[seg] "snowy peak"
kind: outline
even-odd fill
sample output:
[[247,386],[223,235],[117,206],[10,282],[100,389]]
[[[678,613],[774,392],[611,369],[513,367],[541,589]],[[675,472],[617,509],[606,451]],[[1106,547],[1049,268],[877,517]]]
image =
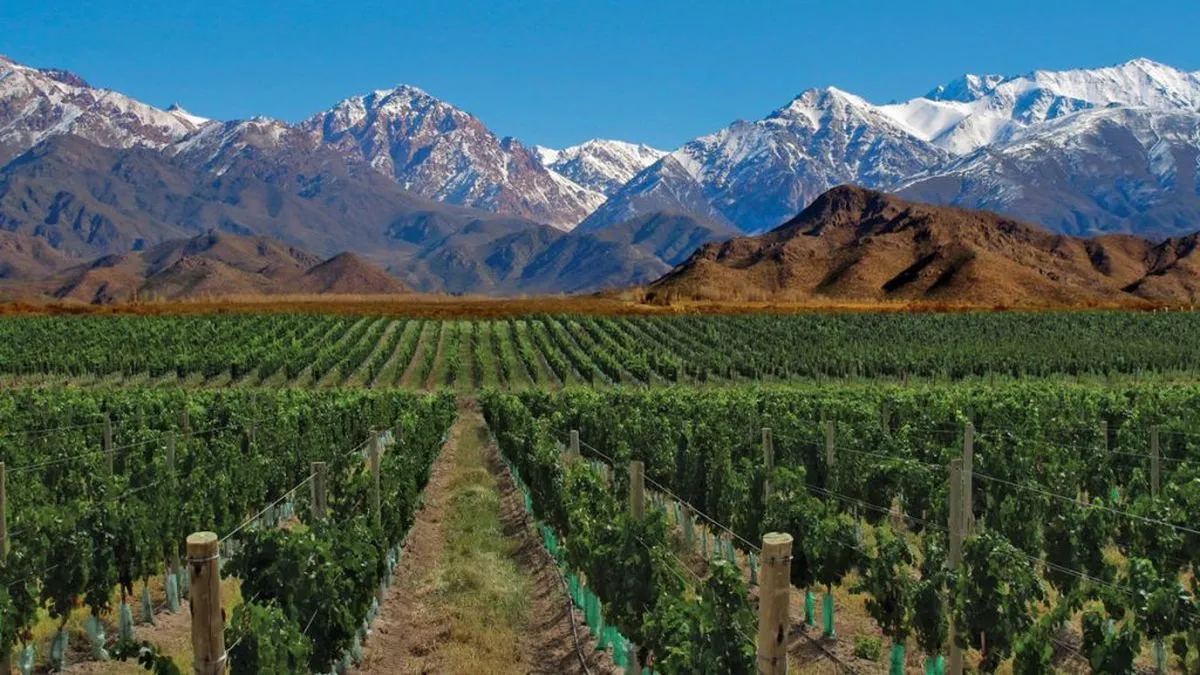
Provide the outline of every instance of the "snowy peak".
[[966,74],[944,85],[940,85],[926,94],[924,98],[936,101],[953,101],[969,103],[985,96],[993,91],[995,87],[1006,79],[1003,75],[984,75]]
[[830,119],[862,118],[873,114],[874,106],[862,98],[834,87],[826,87],[819,89],[809,89],[796,96],[789,104],[771,113],[766,119],[793,120],[806,121],[813,129],[828,123]]
[[860,97],[833,87],[807,90],[759,121],[739,121],[714,133],[693,140],[648,168],[616,193],[585,224],[590,228],[602,227],[650,210],[686,210],[734,224],[745,232],[760,232],[774,227],[795,215],[812,199],[836,184],[851,183],[882,187],[944,161],[949,155],[929,142],[918,137]]
[[535,151],[542,164],[584,188],[606,195],[610,195],[627,183],[637,174],[663,157],[665,152],[646,145],[613,140],[593,139],[582,144],[559,150],[536,146]]
[[349,98],[297,125],[317,143],[330,147],[350,158],[360,160],[409,189],[431,199],[525,217],[563,229],[571,229],[603,202],[605,197],[547,169],[533,152],[514,139],[498,137],[474,116],[415,87],[403,85]]
[[1088,70],[1038,71],[1026,76],[1011,79],[1004,84],[1015,91],[1036,87],[1062,97],[1086,101],[1098,108],[1113,104],[1164,109],[1200,110],[1200,79],[1193,74],[1140,57],[1119,65]]
[[967,154],[984,146],[1018,137],[1034,126],[1085,110],[1113,106],[1143,107],[1158,110],[1200,111],[1200,77],[1147,59],[1135,59],[1125,63],[1102,68],[1059,71],[1039,70],[1025,75],[1010,77],[967,75],[935,89],[925,96],[902,103],[880,106],[880,110],[921,138],[928,140],[956,154]]
[[123,148],[138,146],[161,149],[198,130],[206,120],[179,115],[159,109],[116,92],[92,87],[82,78],[67,71],[56,69],[35,69],[0,56],[0,165],[48,138],[63,134],[74,134],[104,147]]
[[166,111],[174,116],[178,119],[191,124],[198,128],[206,124],[211,121],[210,119],[195,115],[186,110],[177,102],[170,104]]

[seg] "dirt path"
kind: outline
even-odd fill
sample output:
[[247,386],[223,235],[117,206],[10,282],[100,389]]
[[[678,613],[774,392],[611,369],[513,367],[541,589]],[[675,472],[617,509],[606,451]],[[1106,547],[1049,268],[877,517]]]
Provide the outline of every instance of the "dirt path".
[[[436,464],[396,574],[397,581],[389,590],[371,636],[367,639],[361,673],[583,673],[581,653],[590,673],[617,673],[607,655],[598,653],[579,612],[568,613],[569,599],[555,566],[525,514],[522,498],[490,438],[476,402],[463,398],[460,415]],[[578,652],[570,618],[574,617],[579,645]]]

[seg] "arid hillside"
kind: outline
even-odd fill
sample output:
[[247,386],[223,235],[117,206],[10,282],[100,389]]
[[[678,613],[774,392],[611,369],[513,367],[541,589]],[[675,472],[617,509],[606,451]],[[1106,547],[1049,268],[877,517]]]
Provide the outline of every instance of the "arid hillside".
[[1200,260],[1196,256],[1197,234],[1157,242],[1127,235],[1080,238],[1053,234],[1037,226],[992,213],[913,202],[854,186],[841,186],[826,192],[795,218],[766,234],[704,245],[671,272],[647,287],[649,301],[708,300],[806,301],[815,299],[871,301],[912,300],[962,302],[977,305],[1088,305],[1144,301],[1192,304],[1200,291]]

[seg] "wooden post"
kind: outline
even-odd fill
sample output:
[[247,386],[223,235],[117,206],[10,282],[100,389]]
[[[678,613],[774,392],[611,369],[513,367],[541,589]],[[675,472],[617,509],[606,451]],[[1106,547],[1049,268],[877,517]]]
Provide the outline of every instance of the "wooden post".
[[836,463],[835,444],[835,428],[832,420],[828,420],[824,422],[825,430],[825,440],[826,462],[828,468],[831,472]]
[[[962,498],[963,478],[963,458],[955,458],[950,462],[950,496],[948,524],[949,528],[949,549],[946,564],[951,571],[956,571],[961,564],[963,536],[963,502]],[[949,626],[949,658],[946,672],[950,675],[962,675],[963,669],[962,650],[956,645],[954,625],[952,621]],[[950,593],[953,593],[954,584],[952,580]]]
[[632,460],[629,466],[630,492],[630,507],[633,518],[640,520],[644,517],[645,512],[644,491],[644,462],[637,460]]
[[774,462],[773,434],[771,428],[762,428],[762,434],[763,470],[764,474],[763,483],[763,494],[762,499],[764,508],[770,497],[771,491],[771,476],[773,472]]
[[198,532],[187,537],[186,543],[191,583],[191,631],[193,654],[193,670],[198,675],[222,675],[226,669],[226,659],[224,639],[224,618],[220,599],[219,540],[214,532]]
[[571,430],[570,433],[569,455],[573,458],[578,458],[580,455],[580,441],[579,432],[576,430]]
[[890,398],[884,398],[881,405],[881,416],[880,420],[882,433],[886,436],[890,436],[891,403]]
[[[173,431],[166,431],[166,442],[165,455],[168,477],[168,483],[172,491],[176,490],[178,481],[176,470],[176,437]],[[181,571],[181,564],[179,550],[177,543],[171,547],[170,559],[166,562],[168,562],[170,570],[178,575]]]
[[182,430],[185,435],[190,435],[191,431],[190,418],[190,414],[188,409],[185,404],[182,413]]
[[313,476],[311,484],[311,508],[313,517],[319,520],[324,520],[327,516],[326,473],[326,462],[311,462],[311,469]]
[[381,526],[381,483],[380,470],[381,466],[380,447],[380,438],[378,433],[372,432],[369,444],[369,465],[372,476],[371,499],[371,506],[374,522],[377,526]]
[[10,544],[8,536],[7,517],[6,482],[6,466],[5,462],[0,462],[0,561],[6,560],[10,548]]
[[1151,469],[1150,473],[1152,497],[1156,498],[1160,495],[1161,479],[1160,454],[1159,431],[1158,424],[1151,426]]
[[[381,432],[372,432],[368,452],[369,465],[372,476],[371,497],[371,506],[374,522],[377,527],[382,528],[381,490]],[[375,590],[376,601],[382,603],[384,599],[385,588],[381,582]]]
[[112,440],[112,432],[111,419],[109,415],[105,414],[103,422],[103,450],[105,454],[107,468],[110,475],[114,474],[114,456]]
[[969,421],[965,424],[963,445],[962,480],[961,494],[963,515],[961,525],[963,538],[975,532],[975,518],[973,510],[973,481],[974,425]]
[[759,594],[759,622],[757,640],[757,656],[759,672],[768,675],[781,675],[788,673],[787,642],[790,627],[788,612],[791,587],[790,572],[792,560],[793,537],[789,534],[772,532],[763,535]]

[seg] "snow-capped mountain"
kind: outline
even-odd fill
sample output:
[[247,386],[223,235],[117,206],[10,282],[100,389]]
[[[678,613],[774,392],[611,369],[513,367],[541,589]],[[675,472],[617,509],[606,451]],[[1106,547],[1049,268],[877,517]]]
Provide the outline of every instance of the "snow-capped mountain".
[[540,161],[548,168],[584,187],[607,196],[612,194],[640,172],[664,156],[666,152],[646,145],[614,140],[594,139],[581,144],[558,150],[536,145],[535,150]]
[[1068,234],[1131,233],[1160,236],[1183,235],[1200,228],[1200,113],[1114,106],[1077,112],[1026,130],[1018,139],[985,147],[939,170],[932,171],[899,187],[899,194],[914,199],[997,211]]
[[347,99],[298,125],[320,143],[359,157],[406,188],[436,200],[526,217],[569,230],[605,200],[603,196],[547,169],[532,151],[514,138],[499,138],[475,117],[412,86],[401,86]]
[[[995,208],[1073,233],[1108,230],[1169,231],[1176,227],[1200,226],[1197,221],[1176,225],[1159,222],[1163,210],[1149,205],[1173,201],[1173,190],[1189,191],[1165,179],[1138,182],[1141,198],[1128,202],[1115,196],[1138,175],[1155,175],[1149,164],[1183,166],[1189,146],[1183,120],[1200,116],[1200,76],[1141,58],[1111,67],[1062,71],[1038,71],[1022,76],[966,75],[907,102],[878,106],[835,88],[809,91],[758,122],[740,122],[688,143],[631,180],[581,225],[590,230],[661,208],[684,209],[709,217],[717,215],[747,232],[757,232],[785,221],[826,189],[843,182],[888,190],[924,179],[921,198]],[[1018,164],[1045,182],[1056,178],[1055,187],[1039,194],[1056,193],[1057,204],[1092,204],[1073,222],[1029,202],[1016,206],[1029,191],[1015,188],[1032,178],[1019,175]],[[1162,120],[1147,114],[1091,114],[1111,110],[1167,112],[1181,115],[1169,126],[1179,132],[1153,150],[1152,138]],[[1039,173],[1024,163],[1032,160],[1049,173],[1048,163],[1056,163],[1066,174]],[[950,173],[967,183],[962,189],[945,187]],[[1008,181],[983,181],[980,176],[1006,172]],[[1070,135],[1078,130],[1091,145],[1089,150],[1075,141]],[[1128,205],[1129,213],[1119,224],[1120,204]],[[1078,118],[1086,132],[1066,121]],[[1180,185],[1190,185],[1179,168]],[[1091,214],[1096,207],[1109,215]],[[1003,198],[987,191],[1001,190]]]
[[61,70],[30,68],[0,56],[0,166],[53,135],[76,135],[103,147],[124,148],[139,146],[161,150],[218,173],[246,149],[298,151],[324,144],[351,159],[359,159],[416,193],[445,202],[525,217],[569,230],[605,200],[605,194],[579,185],[542,165],[536,154],[514,139],[497,137],[474,117],[413,87],[402,86],[348,99],[296,125],[263,117],[223,122],[194,115],[176,103],[164,110],[112,91],[95,88],[76,75]]
[[968,75],[936,88],[924,96],[901,103],[879,106],[880,110],[919,137],[957,154],[966,154],[986,145],[1009,140],[1039,124],[1083,110],[1113,106],[1145,107],[1160,110],[1200,111],[1200,76],[1145,59],[1137,59],[1111,67],[1060,71],[1040,71],[1014,77]]
[[[581,225],[591,230],[653,210],[685,208],[709,217],[717,217],[747,232],[759,232],[779,225],[799,212],[810,201],[833,185],[850,182],[877,187],[886,186],[948,159],[949,153],[918,137],[871,104],[853,95],[831,87],[806,91],[762,120],[753,122],[739,121],[713,134],[693,140],[652,165],[615,194]],[[703,201],[707,208],[697,206],[696,201]]]
[[104,147],[125,148],[138,146],[162,148],[200,129],[208,122],[174,105],[172,110],[161,110],[116,92],[92,87],[78,75],[57,69],[34,69],[0,56],[0,166],[49,137],[61,134],[74,134]]

